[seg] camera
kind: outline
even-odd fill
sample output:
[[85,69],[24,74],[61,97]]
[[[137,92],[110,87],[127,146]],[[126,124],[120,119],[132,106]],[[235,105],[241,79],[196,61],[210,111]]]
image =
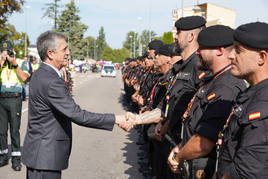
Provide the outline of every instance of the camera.
[[12,50],[7,50],[8,55],[13,58],[14,57],[15,57],[14,51]]

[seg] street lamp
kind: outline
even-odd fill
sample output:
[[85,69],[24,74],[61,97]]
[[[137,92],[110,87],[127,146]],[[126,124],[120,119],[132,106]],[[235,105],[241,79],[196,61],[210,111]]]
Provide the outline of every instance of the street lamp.
[[27,9],[28,9],[32,6],[27,5],[26,7],[25,5],[25,28],[24,43],[24,56],[27,56]]
[[94,60],[97,60],[97,51],[98,45],[96,45],[96,40],[94,40]]
[[87,58],[89,58],[89,40],[87,38]]
[[[139,40],[139,56],[143,55],[142,54],[142,50],[141,41],[141,33],[140,31]],[[139,17],[137,18],[139,22],[139,27],[141,27],[141,23],[142,17]]]

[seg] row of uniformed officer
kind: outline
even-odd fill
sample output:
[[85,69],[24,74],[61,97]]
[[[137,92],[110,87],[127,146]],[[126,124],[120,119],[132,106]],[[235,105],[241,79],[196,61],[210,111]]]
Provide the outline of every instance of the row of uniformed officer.
[[[265,110],[265,95],[267,74],[267,57],[268,41],[267,37],[268,25],[265,23],[254,23],[243,25],[234,31],[230,28],[225,26],[213,26],[206,29],[199,27],[195,29],[180,28],[180,25],[187,27],[200,22],[199,17],[188,17],[179,19],[176,23],[178,32],[176,37],[178,43],[182,49],[182,58],[186,59],[190,42],[194,41],[194,34],[191,30],[201,31],[198,37],[198,42],[197,46],[192,46],[193,53],[197,49],[197,54],[201,57],[199,66],[204,70],[210,71],[211,75],[200,83],[191,83],[187,77],[190,73],[183,73],[183,67],[189,63],[191,58],[185,60],[177,66],[177,71],[175,80],[170,84],[174,91],[174,103],[170,102],[169,85],[160,114],[155,110],[145,114],[139,115],[129,114],[128,118],[134,120],[136,124],[146,124],[158,122],[160,116],[162,121],[168,121],[169,133],[173,139],[177,138],[180,145],[174,148],[170,155],[169,160],[170,168],[175,172],[181,172],[177,177],[190,178],[211,178],[215,170],[218,178],[267,178],[267,136],[266,121],[267,117]],[[245,92],[241,93],[246,87],[246,82],[235,77],[243,78],[251,85]],[[161,127],[156,129],[161,131],[163,122],[159,123]],[[205,73],[201,73],[196,76],[203,77]],[[189,79],[193,80],[194,75]],[[162,131],[160,135],[166,133]],[[193,65],[195,69],[198,66]],[[180,125],[183,120],[182,127]]]
[[[181,122],[178,120],[183,113],[186,108],[188,103],[198,88],[202,78],[206,75],[196,67],[199,60],[199,58],[195,53],[198,48],[198,45],[196,40],[199,32],[204,28],[206,22],[203,17],[195,16],[190,16],[192,17],[182,18],[176,22],[177,33],[176,37],[176,41],[182,50],[181,55],[183,60],[175,63],[170,71],[170,76],[166,92],[162,101],[155,109],[149,112],[144,113],[140,115],[129,115],[129,118],[133,119],[136,124],[143,124],[158,123],[156,130],[156,136],[158,131],[168,128],[168,134],[165,134],[166,130],[162,133],[173,138],[172,143],[180,141],[180,127]],[[161,161],[162,168],[166,166],[166,160],[168,155],[170,151],[170,144],[166,140],[162,140],[163,146],[160,148],[165,157],[165,159]],[[175,176],[166,171],[160,174],[157,178],[172,178]]]
[[218,135],[230,113],[235,101],[236,97],[240,92],[244,91],[246,87],[246,83],[242,80],[235,77],[231,74],[231,62],[228,58],[232,50],[234,30],[229,27],[221,25],[215,25],[207,28],[201,31],[198,37],[199,48],[197,54],[201,57],[200,60],[199,68],[210,71],[212,75],[208,78],[204,80],[204,82],[200,87],[191,100],[181,119],[183,124],[182,127],[182,142],[174,148],[170,154],[168,161],[172,170],[175,172],[182,170],[182,174],[184,178],[212,178],[216,162],[216,144]]

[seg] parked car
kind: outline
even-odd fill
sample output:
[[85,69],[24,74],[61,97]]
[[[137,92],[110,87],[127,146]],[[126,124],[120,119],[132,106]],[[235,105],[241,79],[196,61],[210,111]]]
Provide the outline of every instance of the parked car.
[[101,76],[104,77],[106,76],[111,77],[116,77],[116,70],[114,66],[115,65],[104,65],[102,68],[101,72]]

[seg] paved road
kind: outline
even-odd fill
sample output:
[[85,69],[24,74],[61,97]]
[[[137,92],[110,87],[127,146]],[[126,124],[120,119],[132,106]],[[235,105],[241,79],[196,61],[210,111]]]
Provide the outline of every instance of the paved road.
[[[62,173],[63,179],[141,179],[142,177],[138,169],[137,158],[138,147],[135,143],[137,140],[137,133],[134,129],[128,134],[116,126],[112,132],[92,129],[81,127],[74,124],[73,127],[73,145],[69,168]],[[102,78],[97,74],[76,74],[75,77],[74,100],[83,108],[96,112],[114,112],[118,114],[124,114],[125,112],[120,102],[122,98],[122,86],[120,76],[116,78]],[[25,165],[21,172],[14,172],[11,168],[11,163],[10,165],[0,168],[0,179],[25,179]],[[23,110],[21,131],[22,145],[25,134],[27,122],[27,103],[23,103]]]

